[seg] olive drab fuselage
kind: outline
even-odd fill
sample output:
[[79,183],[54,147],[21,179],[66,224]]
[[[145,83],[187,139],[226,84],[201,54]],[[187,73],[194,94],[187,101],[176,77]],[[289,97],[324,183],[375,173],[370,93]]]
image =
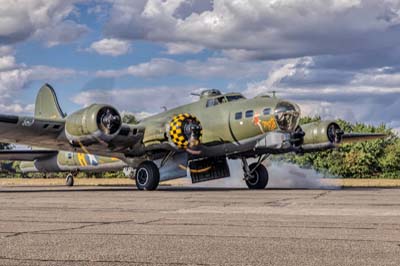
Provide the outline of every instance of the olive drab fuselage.
[[[190,114],[197,118],[203,128],[201,141],[205,144],[234,142],[239,143],[243,140],[255,137],[271,131],[280,130],[275,117],[275,109],[280,100],[276,98],[271,98],[267,96],[262,96],[251,99],[246,99],[239,94],[232,93],[228,94],[201,98],[199,101],[176,108],[167,111],[158,115],[145,119],[137,126],[146,128],[143,141],[147,145],[159,143],[166,138],[165,133],[169,123],[173,121],[174,117],[184,114]],[[227,97],[238,97],[230,102]],[[224,99],[217,103],[218,98]]]

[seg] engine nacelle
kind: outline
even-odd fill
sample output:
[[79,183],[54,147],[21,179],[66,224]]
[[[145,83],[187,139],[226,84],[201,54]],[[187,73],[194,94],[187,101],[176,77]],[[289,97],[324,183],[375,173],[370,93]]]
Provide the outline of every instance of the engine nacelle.
[[199,145],[201,140],[202,134],[202,127],[200,121],[193,115],[187,113],[181,114],[174,116],[168,127],[169,127],[169,137],[171,144],[180,149],[186,149],[195,146]]
[[77,146],[83,145],[86,146],[96,143],[103,142],[109,143],[119,132],[122,125],[122,120],[118,111],[113,106],[94,104],[86,108],[80,110],[68,116],[66,121],[65,130],[66,136],[72,145]]
[[305,134],[303,142],[303,147],[307,145],[324,144],[322,143],[331,144],[339,144],[342,139],[343,132],[337,123],[333,121],[320,121],[306,124],[301,126],[301,128]]

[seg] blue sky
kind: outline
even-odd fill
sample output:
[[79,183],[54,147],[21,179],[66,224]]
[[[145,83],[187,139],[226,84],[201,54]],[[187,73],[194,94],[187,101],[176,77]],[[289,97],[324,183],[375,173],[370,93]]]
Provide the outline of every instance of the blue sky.
[[145,115],[159,112],[162,105],[170,107],[192,101],[191,92],[214,87],[223,91],[239,91],[250,97],[276,89],[281,97],[297,101],[302,108],[303,115],[321,115],[325,118],[339,118],[376,124],[385,123],[400,130],[400,1],[346,0],[317,1],[313,0],[137,0],[99,0],[91,1],[69,0],[0,0],[0,91],[3,96],[0,100],[0,108],[6,113],[28,114],[32,112],[35,96],[41,85],[47,82],[56,89],[63,109],[68,113],[94,102],[106,102],[114,105],[120,110]]

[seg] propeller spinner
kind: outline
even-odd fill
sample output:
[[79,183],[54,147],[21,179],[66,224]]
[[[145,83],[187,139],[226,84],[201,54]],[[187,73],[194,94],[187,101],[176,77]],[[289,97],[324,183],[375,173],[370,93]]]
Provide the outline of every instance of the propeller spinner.
[[102,131],[107,134],[113,134],[117,132],[120,128],[122,124],[121,117],[118,112],[114,109],[110,107],[104,107],[99,111],[98,116],[98,124]]
[[342,130],[341,129],[337,124],[333,123],[329,125],[327,131],[328,138],[331,143],[335,143],[336,144],[341,142],[342,140],[342,136],[344,135],[344,131]]

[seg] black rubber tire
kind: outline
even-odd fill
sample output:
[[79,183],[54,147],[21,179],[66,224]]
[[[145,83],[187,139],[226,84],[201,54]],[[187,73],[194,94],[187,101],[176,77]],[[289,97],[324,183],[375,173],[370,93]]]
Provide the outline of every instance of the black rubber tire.
[[66,180],[66,186],[70,187],[74,186],[74,178],[72,174],[68,174],[70,175],[67,175]]
[[160,180],[160,174],[159,170],[157,166],[154,162],[150,161],[146,161],[139,165],[139,166],[136,170],[135,179],[138,190],[144,190],[151,191],[156,190],[159,184]]
[[[269,179],[268,171],[267,170],[265,166],[261,164],[255,170],[253,174],[254,178],[245,181],[249,189],[254,190],[260,190],[265,189],[268,183]],[[250,170],[253,170],[257,165],[257,163],[254,163],[249,166]]]

